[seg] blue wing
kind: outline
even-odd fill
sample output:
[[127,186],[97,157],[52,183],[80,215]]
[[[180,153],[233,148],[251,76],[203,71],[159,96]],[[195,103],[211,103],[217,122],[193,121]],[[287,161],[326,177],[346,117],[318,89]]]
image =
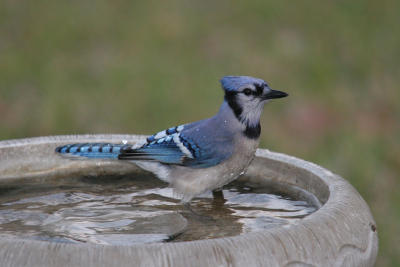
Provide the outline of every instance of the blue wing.
[[179,136],[179,134],[183,129],[185,125],[180,125],[182,126],[173,127],[160,132],[148,137],[145,144],[139,148],[135,148],[131,146],[121,149],[118,159],[125,160],[137,160],[158,161],[162,163],[169,164],[182,164],[188,158],[194,157],[193,155],[185,149]]
[[70,144],[56,148],[56,152],[63,154],[79,157],[128,160],[137,161],[141,160],[152,161],[157,161],[161,163],[187,166],[195,168],[204,168],[213,166],[218,164],[229,157],[232,153],[232,145],[229,138],[221,138],[220,134],[217,138],[211,135],[216,131],[204,131],[204,121],[200,121],[194,123],[173,127],[158,133],[147,138],[147,142],[142,146],[138,148],[128,144],[91,143],[81,144]]
[[194,168],[204,168],[213,166],[218,164],[227,158],[232,154],[231,145],[229,142],[220,141],[217,145],[211,141],[212,139],[201,133],[202,138],[198,137],[200,131],[195,127],[201,125],[202,121],[192,124],[175,127],[160,132],[147,138],[147,143],[140,148],[124,147],[119,152],[118,159],[125,160],[140,160],[157,161],[166,164],[173,164],[193,167]]
[[139,148],[128,147],[121,149],[118,159],[123,160],[137,160],[158,161],[162,163],[171,164],[182,164],[185,158],[192,156],[184,153],[179,146],[174,140],[174,137],[170,136],[171,137],[158,139],[146,144]]

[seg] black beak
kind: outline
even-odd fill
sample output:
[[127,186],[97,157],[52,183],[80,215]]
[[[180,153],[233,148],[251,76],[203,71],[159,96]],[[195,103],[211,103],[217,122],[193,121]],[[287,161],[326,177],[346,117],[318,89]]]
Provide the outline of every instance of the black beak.
[[268,99],[282,98],[288,96],[288,94],[284,92],[276,90],[274,90],[270,89],[272,90],[267,93],[267,94],[263,96],[263,99],[267,100]]

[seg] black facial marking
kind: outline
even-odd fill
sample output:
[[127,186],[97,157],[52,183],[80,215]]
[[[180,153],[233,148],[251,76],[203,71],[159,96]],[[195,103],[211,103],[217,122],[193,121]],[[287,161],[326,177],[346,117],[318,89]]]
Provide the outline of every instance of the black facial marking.
[[263,85],[258,84],[254,84],[254,85],[256,89],[255,95],[258,96],[262,95],[263,91]]
[[259,123],[255,126],[247,126],[243,133],[244,133],[245,136],[251,139],[256,139],[260,136],[261,130],[261,126]]
[[237,104],[236,98],[237,92],[226,91],[225,94],[225,99],[233,111],[236,117],[240,120],[240,115],[241,115],[243,110],[242,109],[238,103]]
[[250,94],[254,94],[254,93],[250,88],[247,88],[243,90],[243,93],[247,96],[252,95]]
[[[236,97],[238,93],[236,92],[226,91],[225,94],[225,100],[231,108],[233,111],[236,117],[239,121],[243,123],[241,119],[241,115],[243,111],[242,107],[237,103]],[[246,125],[246,127],[243,133],[245,136],[251,139],[256,139],[260,136],[261,130],[261,126],[259,122],[256,126],[252,126]],[[253,95],[257,96],[262,94],[263,90],[263,86],[256,86],[256,92],[253,91]]]

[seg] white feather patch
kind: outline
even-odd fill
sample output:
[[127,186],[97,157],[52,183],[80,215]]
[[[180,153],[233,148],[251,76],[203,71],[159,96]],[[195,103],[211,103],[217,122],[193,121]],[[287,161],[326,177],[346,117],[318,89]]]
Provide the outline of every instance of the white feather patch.
[[191,158],[193,158],[193,156],[191,152],[186,148],[180,140],[179,135],[180,134],[174,134],[173,137],[173,139],[175,143],[179,148],[182,152],[183,153],[188,157]]
[[253,127],[257,125],[259,123],[265,102],[263,101],[257,102],[259,103],[249,102],[241,103],[242,110],[242,114],[240,116],[241,122],[249,126]]
[[138,161],[131,161],[133,162],[141,168],[145,170],[149,171],[153,173],[160,179],[166,182],[170,182],[169,176],[170,172],[170,168],[158,162]]
[[154,137],[155,139],[159,139],[165,137],[166,135],[165,129],[164,131],[161,131],[157,133]]

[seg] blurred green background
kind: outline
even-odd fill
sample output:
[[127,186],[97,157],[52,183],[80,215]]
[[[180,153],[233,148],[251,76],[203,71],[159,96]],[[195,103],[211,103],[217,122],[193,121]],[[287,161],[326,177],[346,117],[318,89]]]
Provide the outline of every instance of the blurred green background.
[[169,126],[201,119],[212,115],[217,111],[223,96],[218,80],[225,75],[250,75],[266,79],[273,88],[289,92],[290,97],[268,104],[261,121],[263,128],[261,146],[315,162],[343,176],[353,184],[369,204],[378,224],[380,247],[377,266],[400,266],[400,195],[397,191],[400,187],[400,104],[400,32],[400,1],[393,0],[313,1],[176,1],[25,1],[3,0],[0,4],[0,139],[9,139],[49,135],[91,133],[133,133],[150,134]]

